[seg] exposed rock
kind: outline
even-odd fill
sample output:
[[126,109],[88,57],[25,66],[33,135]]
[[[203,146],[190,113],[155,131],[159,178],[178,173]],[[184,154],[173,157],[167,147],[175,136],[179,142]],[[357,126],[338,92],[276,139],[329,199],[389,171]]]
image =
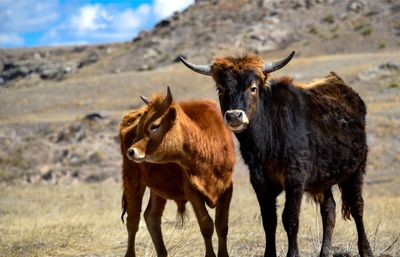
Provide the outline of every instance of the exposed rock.
[[[197,1],[185,10],[159,22],[153,29],[141,32],[130,42],[107,45],[62,47],[18,51],[25,52],[13,57],[14,53],[0,51],[0,60],[19,67],[2,74],[0,63],[0,75],[5,83],[37,73],[44,79],[64,79],[89,65],[96,65],[101,58],[103,63],[91,71],[94,74],[116,73],[127,71],[146,71],[169,65],[175,61],[174,57],[183,53],[189,58],[203,62],[211,60],[213,56],[227,53],[256,52],[262,53],[282,50],[292,46],[305,55],[313,55],[321,53],[364,51],[376,51],[379,46],[388,50],[398,48],[398,36],[400,32],[398,13],[399,5],[393,1],[377,2],[373,0],[352,0],[348,1],[328,0],[295,0],[291,1],[273,0],[261,0],[257,1],[246,0],[242,1]],[[21,69],[16,63],[27,60],[36,68]],[[76,64],[65,67],[64,63],[72,61]],[[364,30],[354,32],[356,26],[361,26]],[[368,43],[363,42],[363,37],[369,35]],[[379,19],[383,15],[386,19]],[[111,47],[114,52],[110,54]]]
[[88,157],[88,161],[91,163],[99,163],[103,160],[102,159],[101,155],[99,151],[95,151],[91,153],[90,153]]
[[42,79],[60,79],[63,77],[63,73],[61,69],[61,65],[59,63],[55,62],[50,62],[52,63],[49,63],[40,67],[39,67],[38,71]]
[[389,62],[382,63],[378,68],[382,70],[400,70],[400,64],[396,62],[395,62],[387,61]]
[[54,154],[53,163],[61,163],[68,158],[68,157],[70,153],[68,149],[63,149],[61,150],[56,150]]
[[4,65],[3,72],[1,72],[1,76],[4,80],[5,82],[19,78],[25,77],[26,76],[30,73],[30,69],[27,68],[22,62],[21,64],[17,63],[16,64],[12,63],[5,63]]
[[83,164],[85,160],[84,160],[83,156],[77,153],[72,153],[69,158],[69,164],[74,166],[78,165]]
[[76,46],[73,48],[73,52],[79,53],[85,51],[86,49],[86,47],[84,46]]
[[91,52],[83,59],[79,62],[78,67],[79,69],[84,67],[85,66],[92,64],[98,61],[100,57],[99,57],[98,53],[94,52]]
[[94,113],[90,113],[86,115],[85,114],[84,120],[97,120],[106,118],[108,116],[104,113],[98,112],[92,112]]
[[351,1],[348,5],[348,10],[352,12],[358,13],[362,11],[364,9],[365,5],[362,1],[358,0],[353,0],[355,1]]
[[81,123],[74,123],[76,124],[72,124],[66,128],[58,132],[56,138],[55,136],[55,141],[56,143],[67,142],[79,142],[86,137],[85,128]]
[[160,28],[168,26],[171,24],[171,21],[167,19],[163,19],[165,20],[162,20],[154,26],[157,28]]
[[400,70],[400,64],[395,62],[388,61],[388,62],[383,63],[376,67],[374,67],[363,72],[358,75],[358,79],[366,81],[375,78],[385,77],[389,76],[394,72]]

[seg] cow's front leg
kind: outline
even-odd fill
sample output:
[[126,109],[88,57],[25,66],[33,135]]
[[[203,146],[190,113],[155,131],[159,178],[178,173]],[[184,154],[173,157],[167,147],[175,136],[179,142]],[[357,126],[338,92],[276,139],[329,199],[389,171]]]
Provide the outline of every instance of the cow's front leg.
[[278,188],[271,183],[267,181],[259,181],[255,176],[251,176],[251,183],[256,194],[260,208],[266,240],[264,256],[267,257],[276,257],[276,234],[277,222],[276,203],[276,199],[282,189]]

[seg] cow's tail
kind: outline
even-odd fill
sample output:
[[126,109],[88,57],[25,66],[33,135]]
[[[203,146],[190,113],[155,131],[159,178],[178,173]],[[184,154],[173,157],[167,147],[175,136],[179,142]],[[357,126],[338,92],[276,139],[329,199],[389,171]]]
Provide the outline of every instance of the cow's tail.
[[124,217],[126,213],[127,209],[127,203],[126,199],[125,194],[122,194],[121,206],[122,210],[121,219],[123,223],[125,223],[124,221]]
[[349,179],[343,182],[338,185],[342,195],[342,215],[345,220],[350,220],[351,216],[353,212],[359,212],[363,210],[364,203],[362,197],[362,193],[363,177],[365,173],[366,156],[358,171],[353,174]]
[[177,223],[179,227],[183,227],[184,224],[188,217],[188,215],[186,211],[186,201],[176,201],[177,205]]

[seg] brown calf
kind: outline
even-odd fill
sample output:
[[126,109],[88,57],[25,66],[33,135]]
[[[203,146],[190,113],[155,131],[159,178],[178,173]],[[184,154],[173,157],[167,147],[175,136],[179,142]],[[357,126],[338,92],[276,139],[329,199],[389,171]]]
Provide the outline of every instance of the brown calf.
[[235,152],[232,137],[229,130],[224,124],[216,104],[209,100],[185,102],[177,104],[172,102],[172,96],[168,88],[168,94],[166,98],[159,96],[153,98],[146,108],[132,112],[125,117],[121,125],[121,147],[124,163],[123,169],[124,183],[123,206],[128,212],[128,248],[126,256],[134,256],[134,237],[137,230],[139,220],[141,201],[145,187],[151,187],[151,196],[145,215],[146,224],[156,248],[157,256],[168,256],[162,237],[161,228],[161,216],[167,199],[173,199],[178,204],[178,212],[183,213],[185,209],[185,202],[190,201],[194,210],[205,242],[206,256],[215,256],[212,246],[213,222],[206,209],[205,203],[212,208],[216,207],[215,225],[218,237],[218,256],[228,256],[226,244],[226,240],[228,229],[228,215],[230,202],[232,194],[232,173],[235,160]]

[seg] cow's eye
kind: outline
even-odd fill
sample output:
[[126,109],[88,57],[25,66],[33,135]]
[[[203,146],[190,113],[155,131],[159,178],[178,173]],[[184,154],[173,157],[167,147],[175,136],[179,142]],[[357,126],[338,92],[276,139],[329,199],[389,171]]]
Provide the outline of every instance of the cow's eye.
[[160,124],[153,123],[150,128],[151,133],[152,132],[156,132],[160,127]]
[[250,88],[250,92],[253,94],[255,94],[256,93],[258,88],[256,84],[253,84]]

